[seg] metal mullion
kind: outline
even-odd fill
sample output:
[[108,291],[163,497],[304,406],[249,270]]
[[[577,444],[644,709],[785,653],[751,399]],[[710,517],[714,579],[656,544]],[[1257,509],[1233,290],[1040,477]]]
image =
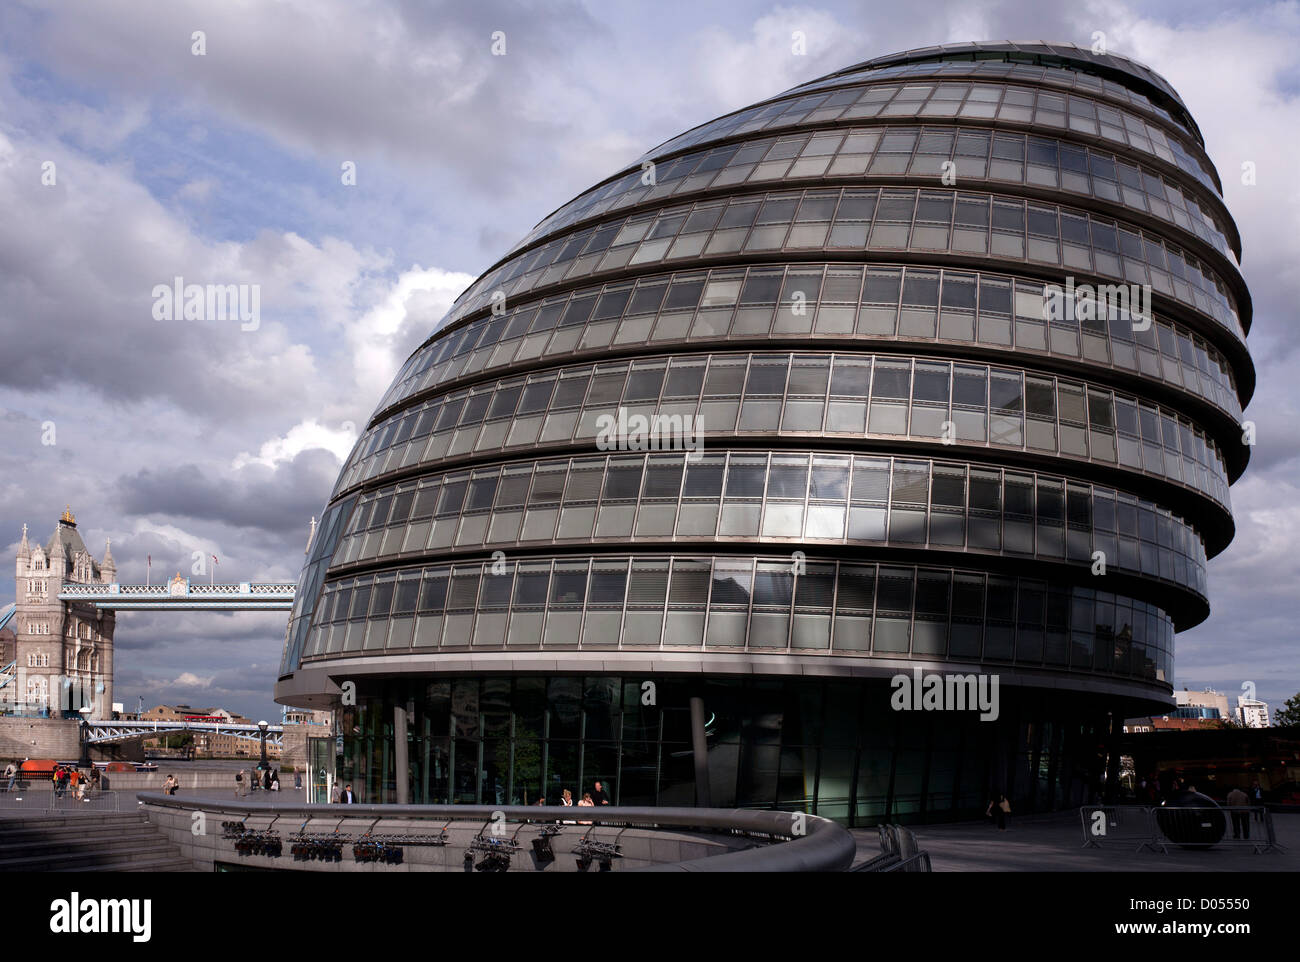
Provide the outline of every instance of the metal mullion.
[[[594,558],[588,558],[586,562],[587,568],[584,586],[584,599],[581,609],[578,639],[578,649],[582,650],[583,639],[585,635],[585,630],[588,610],[590,603],[589,593],[594,562]],[[623,620],[626,609],[626,583],[625,581],[624,602],[620,611],[620,622],[617,648],[622,649]],[[556,560],[553,564],[553,577],[554,575],[554,564],[560,563]],[[548,602],[548,614],[549,612],[549,600]]]
[[[636,538],[637,524],[643,499],[641,493],[644,488],[648,472],[649,449],[642,454],[641,467],[641,481],[638,487],[638,492],[635,498],[635,504],[629,541]],[[597,524],[599,519],[598,511]]]
[[[667,620],[672,582],[675,565],[675,555],[670,555],[667,560],[668,568],[668,575],[663,605],[661,611],[661,624],[659,650],[663,649],[667,625]],[[632,558],[629,558],[629,585],[630,587],[631,576]],[[626,620],[626,603],[624,616]]]
[[[743,647],[746,652],[750,651],[749,639],[750,633],[750,626],[752,622],[754,602],[754,587],[756,583],[756,574],[757,556],[750,559],[751,569],[750,568],[751,579],[749,597],[746,612],[747,616]],[[780,764],[778,758],[778,774]],[[778,775],[778,786],[779,784],[779,773]]]
[[763,524],[767,511],[769,501],[768,496],[768,490],[770,475],[772,468],[772,459],[773,455],[770,451],[764,453],[765,462],[764,485],[763,491],[760,497],[760,510],[758,538],[762,538]]
[[[796,603],[799,573],[791,571],[795,578],[792,588],[787,629],[787,639],[786,650],[790,651],[793,637],[793,626],[796,615]],[[804,501],[804,521],[803,532],[807,530],[808,513],[811,507],[811,475],[815,465],[816,455],[810,455],[808,462],[808,473],[806,477]],[[850,487],[851,485],[851,467],[852,463],[850,459]],[[805,572],[807,562],[805,556]]]
[[909,617],[909,644],[907,655],[910,661],[913,653],[912,649],[915,638],[915,627],[919,585],[919,565],[912,565],[912,577],[913,575],[912,596]]
[[715,554],[709,557],[709,585],[706,597],[704,613],[705,617],[701,642],[701,650],[708,650],[707,637],[707,633],[712,611],[712,590],[714,582],[712,575],[713,568],[718,556]]
[[610,471],[611,454],[604,454],[604,467],[601,478],[600,487],[596,494],[595,505],[595,512],[592,524],[591,532],[587,539],[592,542],[596,541],[596,532],[599,526],[600,512],[603,501],[603,491],[606,479]]
[[[877,624],[879,604],[880,574],[881,566],[877,561],[870,566],[874,567],[871,631],[867,651],[874,654],[875,632]],[[889,529],[886,528],[886,535]]]
[[927,550],[931,548],[930,530],[933,514],[933,490],[936,466],[932,458],[927,460],[928,470],[928,480],[925,504],[925,532],[924,545]]

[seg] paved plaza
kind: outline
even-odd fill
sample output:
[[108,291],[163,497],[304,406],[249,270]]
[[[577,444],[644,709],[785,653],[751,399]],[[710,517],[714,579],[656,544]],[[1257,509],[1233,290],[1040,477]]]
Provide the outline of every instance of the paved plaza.
[[[972,871],[1055,871],[1063,872],[1148,871],[1300,871],[1300,814],[1274,814],[1275,837],[1285,851],[1253,855],[1250,848],[1219,845],[1207,850],[1187,850],[1171,845],[1167,854],[1147,850],[1136,852],[1137,843],[1113,842],[1098,848],[1085,848],[1077,810],[1066,813],[1010,819],[1006,833],[984,822],[912,826],[921,849],[930,853],[933,872]],[[859,843],[859,862],[879,853],[879,838],[876,828],[852,830]],[[1261,829],[1256,823],[1251,832]]]

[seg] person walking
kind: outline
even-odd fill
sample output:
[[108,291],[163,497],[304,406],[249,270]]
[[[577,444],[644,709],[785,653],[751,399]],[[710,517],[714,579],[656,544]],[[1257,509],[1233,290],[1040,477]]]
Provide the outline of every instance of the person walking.
[[358,800],[352,788],[351,784],[345,785],[345,787],[340,796],[340,803],[345,804],[355,804]]
[[1252,783],[1250,791],[1250,804],[1258,808],[1254,813],[1254,820],[1263,823],[1263,809],[1262,807],[1264,803],[1263,792],[1260,782],[1256,779]]
[[271,788],[271,783],[272,779],[271,770],[269,767],[262,772],[262,789],[269,791]]
[[245,793],[243,784],[245,773],[242,769],[235,774],[235,797],[239,797]]
[[18,770],[18,766],[14,762],[10,762],[5,770],[5,775],[8,779],[6,792],[13,792]]
[[295,770],[294,783],[294,790],[301,790],[303,787],[301,772]]
[[1226,800],[1230,809],[1234,839],[1249,839],[1250,825],[1250,813],[1247,809],[1250,803],[1250,797],[1237,786],[1232,791],[1228,793]]
[[272,775],[270,787],[272,791],[279,791],[281,786],[280,785],[279,774],[277,772]]
[[1011,806],[1004,794],[998,793],[991,799],[985,815],[994,818],[999,831],[1007,831],[1007,816],[1011,811]]

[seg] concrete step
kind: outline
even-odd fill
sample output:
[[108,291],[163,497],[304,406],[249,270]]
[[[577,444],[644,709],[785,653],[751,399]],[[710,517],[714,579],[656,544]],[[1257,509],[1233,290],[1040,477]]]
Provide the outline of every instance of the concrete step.
[[161,841],[129,846],[113,846],[89,847],[70,852],[52,853],[35,853],[13,858],[0,858],[0,872],[22,872],[59,870],[98,871],[102,865],[109,864],[130,863],[142,860],[166,860],[174,864],[182,862],[180,854],[169,842]]
[[142,859],[133,861],[105,862],[89,867],[50,868],[46,870],[54,873],[69,872],[168,872],[194,873],[198,871],[193,865],[177,857],[164,857],[166,858]]
[[179,850],[141,812],[11,817],[0,820],[0,872],[51,871],[171,871],[192,869],[192,864],[183,858]]
[[90,834],[73,834],[65,832],[55,835],[34,835],[18,840],[0,840],[0,864],[5,859],[35,853],[65,853],[139,843],[147,844],[160,838],[159,833],[148,826],[139,829],[106,831]]
[[69,815],[53,814],[0,818],[0,840],[33,831],[51,831],[65,829],[80,831],[93,830],[94,825],[117,830],[139,825],[149,825],[147,817],[141,812],[118,813],[106,812],[86,812]]

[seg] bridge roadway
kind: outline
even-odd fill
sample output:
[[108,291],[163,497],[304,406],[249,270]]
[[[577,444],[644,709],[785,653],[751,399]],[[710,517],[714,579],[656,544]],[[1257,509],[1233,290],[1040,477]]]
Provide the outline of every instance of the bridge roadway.
[[162,585],[98,584],[62,583],[58,596],[60,601],[90,603],[101,609],[130,610],[288,610],[292,608],[296,585],[288,583],[191,584],[188,579],[177,579]]
[[[208,722],[184,721],[124,721],[88,720],[85,724],[85,741],[94,744],[127,741],[132,739],[185,730],[224,734],[255,741],[260,740],[261,730],[256,724],[231,724]],[[272,745],[281,744],[284,730],[283,726],[277,725],[267,727],[267,744]]]

